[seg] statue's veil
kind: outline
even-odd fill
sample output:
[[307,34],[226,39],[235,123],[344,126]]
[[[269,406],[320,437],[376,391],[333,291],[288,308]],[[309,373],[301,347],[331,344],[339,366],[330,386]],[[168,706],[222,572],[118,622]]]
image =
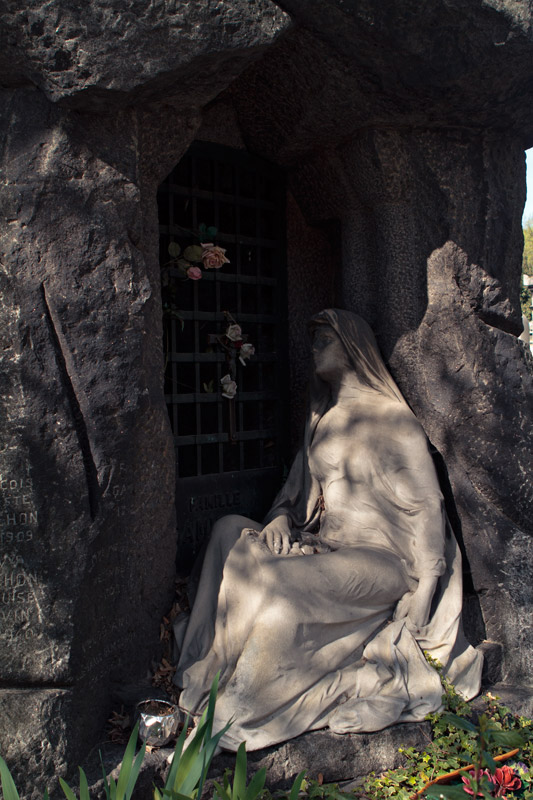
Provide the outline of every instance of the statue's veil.
[[[325,309],[310,320],[310,329],[313,330],[322,325],[327,325],[333,329],[340,339],[352,365],[360,380],[373,390],[400,402],[406,403],[401,393],[384,364],[373,333],[369,325],[360,317],[349,311],[337,309]],[[311,395],[315,394],[311,389]]]

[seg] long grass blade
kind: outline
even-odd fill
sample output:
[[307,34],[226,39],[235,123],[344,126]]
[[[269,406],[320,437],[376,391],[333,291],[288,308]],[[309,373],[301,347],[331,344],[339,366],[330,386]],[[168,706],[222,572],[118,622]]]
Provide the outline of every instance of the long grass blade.
[[298,800],[298,795],[305,777],[305,771],[301,771],[295,779],[291,788],[289,796],[289,800]]
[[166,792],[166,789],[164,792],[165,796],[171,799],[172,800],[191,800],[191,796],[189,795],[183,794],[179,792]]
[[0,756],[0,779],[4,800],[19,800],[19,795],[8,767],[5,761]]
[[104,785],[105,795],[106,793],[106,800],[111,800],[110,789],[109,783],[105,768],[101,751],[99,751],[99,756]]
[[133,763],[127,787],[126,788],[125,800],[130,800],[133,793],[146,752],[146,743],[143,743]]
[[137,740],[138,734],[139,723],[136,723],[129,738],[124,754],[118,777],[116,789],[116,800],[125,800],[126,794],[126,789],[128,785],[131,773]]
[[79,766],[80,780],[80,800],[90,800],[90,797],[88,783],[86,775],[83,769]]
[[175,783],[183,749],[183,745],[186,738],[189,717],[187,716],[182,730],[178,738],[175,746],[173,759],[171,765],[165,784],[165,789],[172,790],[176,788]]
[[59,782],[62,789],[67,799],[68,800],[77,800],[76,796],[73,791],[67,783],[61,778],[59,778]]
[[253,777],[246,791],[244,800],[255,800],[263,790],[266,779],[266,768],[262,767]]
[[231,800],[231,795],[217,782],[213,780],[214,791],[213,800],[218,800]]
[[247,758],[245,744],[243,741],[239,746],[237,751],[235,764],[233,785],[232,800],[244,800],[246,785],[246,777]]

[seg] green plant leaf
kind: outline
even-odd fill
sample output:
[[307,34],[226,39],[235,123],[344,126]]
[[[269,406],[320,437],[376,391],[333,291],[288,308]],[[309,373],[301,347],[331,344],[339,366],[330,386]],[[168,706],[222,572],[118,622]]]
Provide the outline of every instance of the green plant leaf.
[[482,765],[488,768],[493,775],[498,765],[492,756],[488,751],[485,750],[481,752]]
[[305,771],[301,771],[296,777],[290,790],[289,796],[289,800],[298,800],[298,795],[302,786],[305,781]]
[[199,233],[205,233],[207,230],[206,225],[205,223],[201,223],[198,228]]
[[202,257],[203,249],[200,245],[189,245],[183,253],[183,258],[189,261],[194,262],[198,262],[202,261]]
[[101,751],[99,751],[99,756],[103,779],[105,793],[106,795],[106,800],[111,800],[110,786],[105,769],[104,765]]
[[176,791],[163,790],[163,794],[167,797],[171,798],[171,800],[194,800],[197,796],[196,790],[192,795],[186,794],[181,793]]
[[76,796],[73,791],[63,778],[60,777],[59,780],[60,785],[67,799],[68,800],[77,800]]
[[244,800],[246,785],[246,776],[247,758],[245,744],[243,741],[239,746],[237,751],[235,764],[232,797],[233,800]]
[[192,795],[186,794],[179,792],[175,791],[163,790],[163,793],[165,797],[171,798],[171,800],[194,800],[198,795],[195,790]]
[[266,781],[266,768],[263,767],[253,776],[248,787],[247,788],[245,794],[245,800],[256,800],[262,792]]
[[214,790],[213,800],[216,800],[217,797],[220,800],[231,800],[231,796],[229,792],[217,782],[213,780],[213,784],[215,791]]
[[[133,793],[146,752],[146,743],[144,742],[137,755],[133,763],[130,776],[128,782],[125,796],[126,800],[130,800]],[[81,796],[79,800],[82,800]]]
[[463,785],[459,786],[444,786],[436,784],[428,788],[424,794],[424,797],[431,798],[445,798],[448,800],[467,800],[468,795],[464,790]]
[[165,785],[165,789],[171,791],[176,789],[176,777],[182,752],[184,742],[186,738],[189,719],[188,715],[185,720],[183,728],[177,740],[171,765],[170,771],[169,771]]
[[[186,777],[180,790],[189,794],[197,787],[196,791],[197,797],[201,796],[207,773],[219,742],[232,723],[228,722],[215,736],[209,735],[212,727],[214,712],[214,704],[208,706],[201,719],[196,732],[195,739],[187,749],[181,761],[185,760],[184,768]],[[188,766],[187,756],[194,747],[192,764]],[[215,680],[218,686],[218,674]]]
[[211,239],[216,237],[217,232],[217,228],[213,226],[209,226],[211,227],[208,227],[206,232],[208,237]]
[[90,796],[87,778],[85,773],[83,769],[79,766],[80,782],[80,800],[90,800]]
[[134,727],[128,741],[120,769],[116,787],[116,800],[129,800],[137,778],[141,763],[144,757],[146,747],[144,744],[139,752],[140,762],[138,757],[134,762],[135,749],[138,736],[139,723],[137,722]]
[[0,781],[4,800],[19,800],[19,795],[8,767],[5,761],[0,756]]
[[169,255],[173,258],[178,258],[181,252],[181,248],[179,244],[176,242],[171,242],[168,246],[168,251]]
[[490,740],[496,745],[511,749],[524,747],[524,737],[517,731],[512,730],[506,731],[500,730],[490,731]]
[[476,726],[472,723],[465,719],[455,714],[447,712],[441,715],[443,716],[440,718],[448,724],[460,729],[470,732],[476,732],[477,730]]

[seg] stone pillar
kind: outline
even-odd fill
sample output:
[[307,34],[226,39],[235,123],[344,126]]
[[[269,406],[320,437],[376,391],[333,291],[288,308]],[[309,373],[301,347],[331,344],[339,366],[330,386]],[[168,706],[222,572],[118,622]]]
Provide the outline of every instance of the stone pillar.
[[175,556],[174,493],[174,452],[162,391],[161,313],[157,248],[151,250],[157,231],[143,220],[137,116],[132,112],[96,118],[54,107],[38,90],[2,92],[2,230],[0,245],[2,392],[0,472],[0,675],[0,750],[29,796],[42,796],[43,785],[54,786],[51,775],[78,764],[102,730],[109,708],[112,684],[143,677],[158,648],[159,620],[172,598]]

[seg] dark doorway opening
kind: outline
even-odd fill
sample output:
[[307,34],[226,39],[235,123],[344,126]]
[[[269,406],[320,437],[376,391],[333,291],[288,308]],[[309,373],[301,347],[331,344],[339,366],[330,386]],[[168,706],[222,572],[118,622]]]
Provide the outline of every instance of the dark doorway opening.
[[[158,193],[165,355],[165,397],[172,427],[176,459],[176,501],[178,538],[178,572],[188,572],[217,518],[229,513],[238,513],[261,521],[281,483],[287,460],[288,381],[285,174],[275,166],[246,152],[196,141],[161,185]],[[169,255],[170,243],[178,244],[183,255],[188,247],[208,240],[225,249],[230,262],[217,269],[201,269],[201,279],[191,280],[184,271],[184,264]],[[222,396],[221,378],[228,373],[228,354],[220,344],[230,319],[242,328],[243,338],[255,347],[255,354],[244,365],[235,359],[237,391],[234,401]]]

